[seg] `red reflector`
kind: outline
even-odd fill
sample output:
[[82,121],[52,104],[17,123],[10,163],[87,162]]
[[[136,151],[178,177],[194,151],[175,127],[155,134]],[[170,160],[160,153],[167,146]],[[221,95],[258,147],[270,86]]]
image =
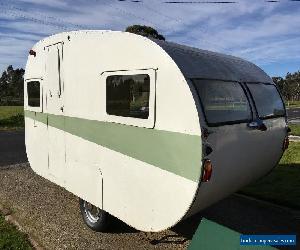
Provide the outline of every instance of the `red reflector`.
[[212,165],[211,161],[207,159],[207,160],[204,161],[203,168],[202,182],[208,182],[210,180],[212,173]]
[[35,57],[36,56],[36,52],[35,51],[31,49],[29,52],[29,55],[33,55]]
[[289,138],[287,135],[284,140],[283,146],[283,150],[284,150],[288,149],[289,143]]

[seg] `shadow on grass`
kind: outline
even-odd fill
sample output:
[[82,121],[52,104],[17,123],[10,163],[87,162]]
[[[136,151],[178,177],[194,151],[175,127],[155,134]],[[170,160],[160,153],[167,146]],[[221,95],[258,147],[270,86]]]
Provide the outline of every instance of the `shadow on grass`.
[[[300,221],[294,216],[296,216],[291,210],[287,210],[283,208],[272,206],[268,204],[255,201],[242,196],[232,195],[224,199],[209,207],[197,214],[181,222],[171,229],[173,231],[189,240],[191,240],[203,218],[210,220],[242,234],[300,234]],[[300,164],[279,164],[271,173],[258,181],[244,188],[239,192],[256,198],[292,208],[296,210],[300,208]],[[287,247],[278,245],[277,249],[290,249]]]
[[296,209],[300,209],[300,164],[279,164],[271,173],[258,181],[252,184],[247,186],[238,192],[247,195],[252,196],[256,198],[272,202],[281,205]]
[[[171,229],[174,232],[178,235],[190,240],[192,239],[203,217],[204,218],[242,234],[294,234],[299,235],[300,231],[300,222],[290,213],[284,210],[251,200],[241,196],[233,195],[209,207],[197,214],[181,222]],[[278,249],[291,249],[291,248],[284,246],[277,246]],[[216,232],[220,229],[216,228]]]

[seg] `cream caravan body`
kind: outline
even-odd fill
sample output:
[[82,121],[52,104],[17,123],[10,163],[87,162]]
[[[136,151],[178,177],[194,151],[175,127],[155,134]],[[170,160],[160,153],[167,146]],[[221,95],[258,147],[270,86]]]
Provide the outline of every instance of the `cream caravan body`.
[[[257,106],[246,83],[264,83],[274,87],[272,81],[264,72],[254,65],[241,59],[161,41],[157,41],[125,32],[99,31],[77,31],[58,34],[40,41],[32,49],[26,66],[24,95],[25,105],[26,148],[29,161],[32,168],[36,173],[65,188],[79,197],[117,217],[135,228],[145,231],[160,231],[172,226],[269,172],[279,160],[283,152],[282,145],[287,133],[285,113],[262,119],[266,130],[259,129],[256,123],[260,115]],[[206,111],[213,108],[206,109],[197,85],[210,80],[240,86],[246,98],[238,105],[243,106],[239,112],[249,111],[247,119],[222,123],[209,123]],[[117,101],[109,94],[110,88],[116,88],[127,81],[126,86],[135,79],[141,79],[127,91],[131,106]],[[213,167],[212,176],[209,182],[202,182],[203,172],[203,161],[209,158]],[[127,106],[132,110],[126,115],[119,115],[112,110],[119,105]],[[141,91],[136,98],[132,91]],[[31,90],[32,86],[37,87],[39,91]],[[281,102],[278,94],[277,101]]]

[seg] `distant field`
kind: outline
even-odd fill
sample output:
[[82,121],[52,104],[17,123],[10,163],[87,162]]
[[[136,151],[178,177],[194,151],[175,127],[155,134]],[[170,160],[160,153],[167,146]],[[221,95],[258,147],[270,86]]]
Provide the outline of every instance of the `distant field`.
[[23,106],[0,106],[0,129],[16,129],[24,127],[24,123]]
[[258,181],[246,187],[240,191],[240,193],[255,197],[260,199],[265,200],[282,205],[298,209],[300,209],[300,142],[291,142],[289,148],[284,154],[280,162],[270,174]]
[[286,101],[285,104],[287,108],[291,108],[300,107],[300,101]]
[[23,108],[24,110],[23,106],[0,106],[0,120],[11,117],[12,116],[20,114],[23,114]]

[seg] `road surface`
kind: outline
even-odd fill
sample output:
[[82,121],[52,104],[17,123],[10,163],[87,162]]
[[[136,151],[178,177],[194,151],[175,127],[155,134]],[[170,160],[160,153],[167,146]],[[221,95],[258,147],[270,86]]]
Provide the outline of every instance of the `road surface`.
[[288,119],[290,123],[300,124],[300,108],[290,108],[292,109],[287,109]]
[[288,118],[291,119],[300,118],[300,108],[289,108],[291,109],[287,109]]
[[25,149],[25,145],[24,132],[23,130],[21,131],[0,131],[0,169],[2,165],[3,166],[18,163],[27,162],[27,157]]

